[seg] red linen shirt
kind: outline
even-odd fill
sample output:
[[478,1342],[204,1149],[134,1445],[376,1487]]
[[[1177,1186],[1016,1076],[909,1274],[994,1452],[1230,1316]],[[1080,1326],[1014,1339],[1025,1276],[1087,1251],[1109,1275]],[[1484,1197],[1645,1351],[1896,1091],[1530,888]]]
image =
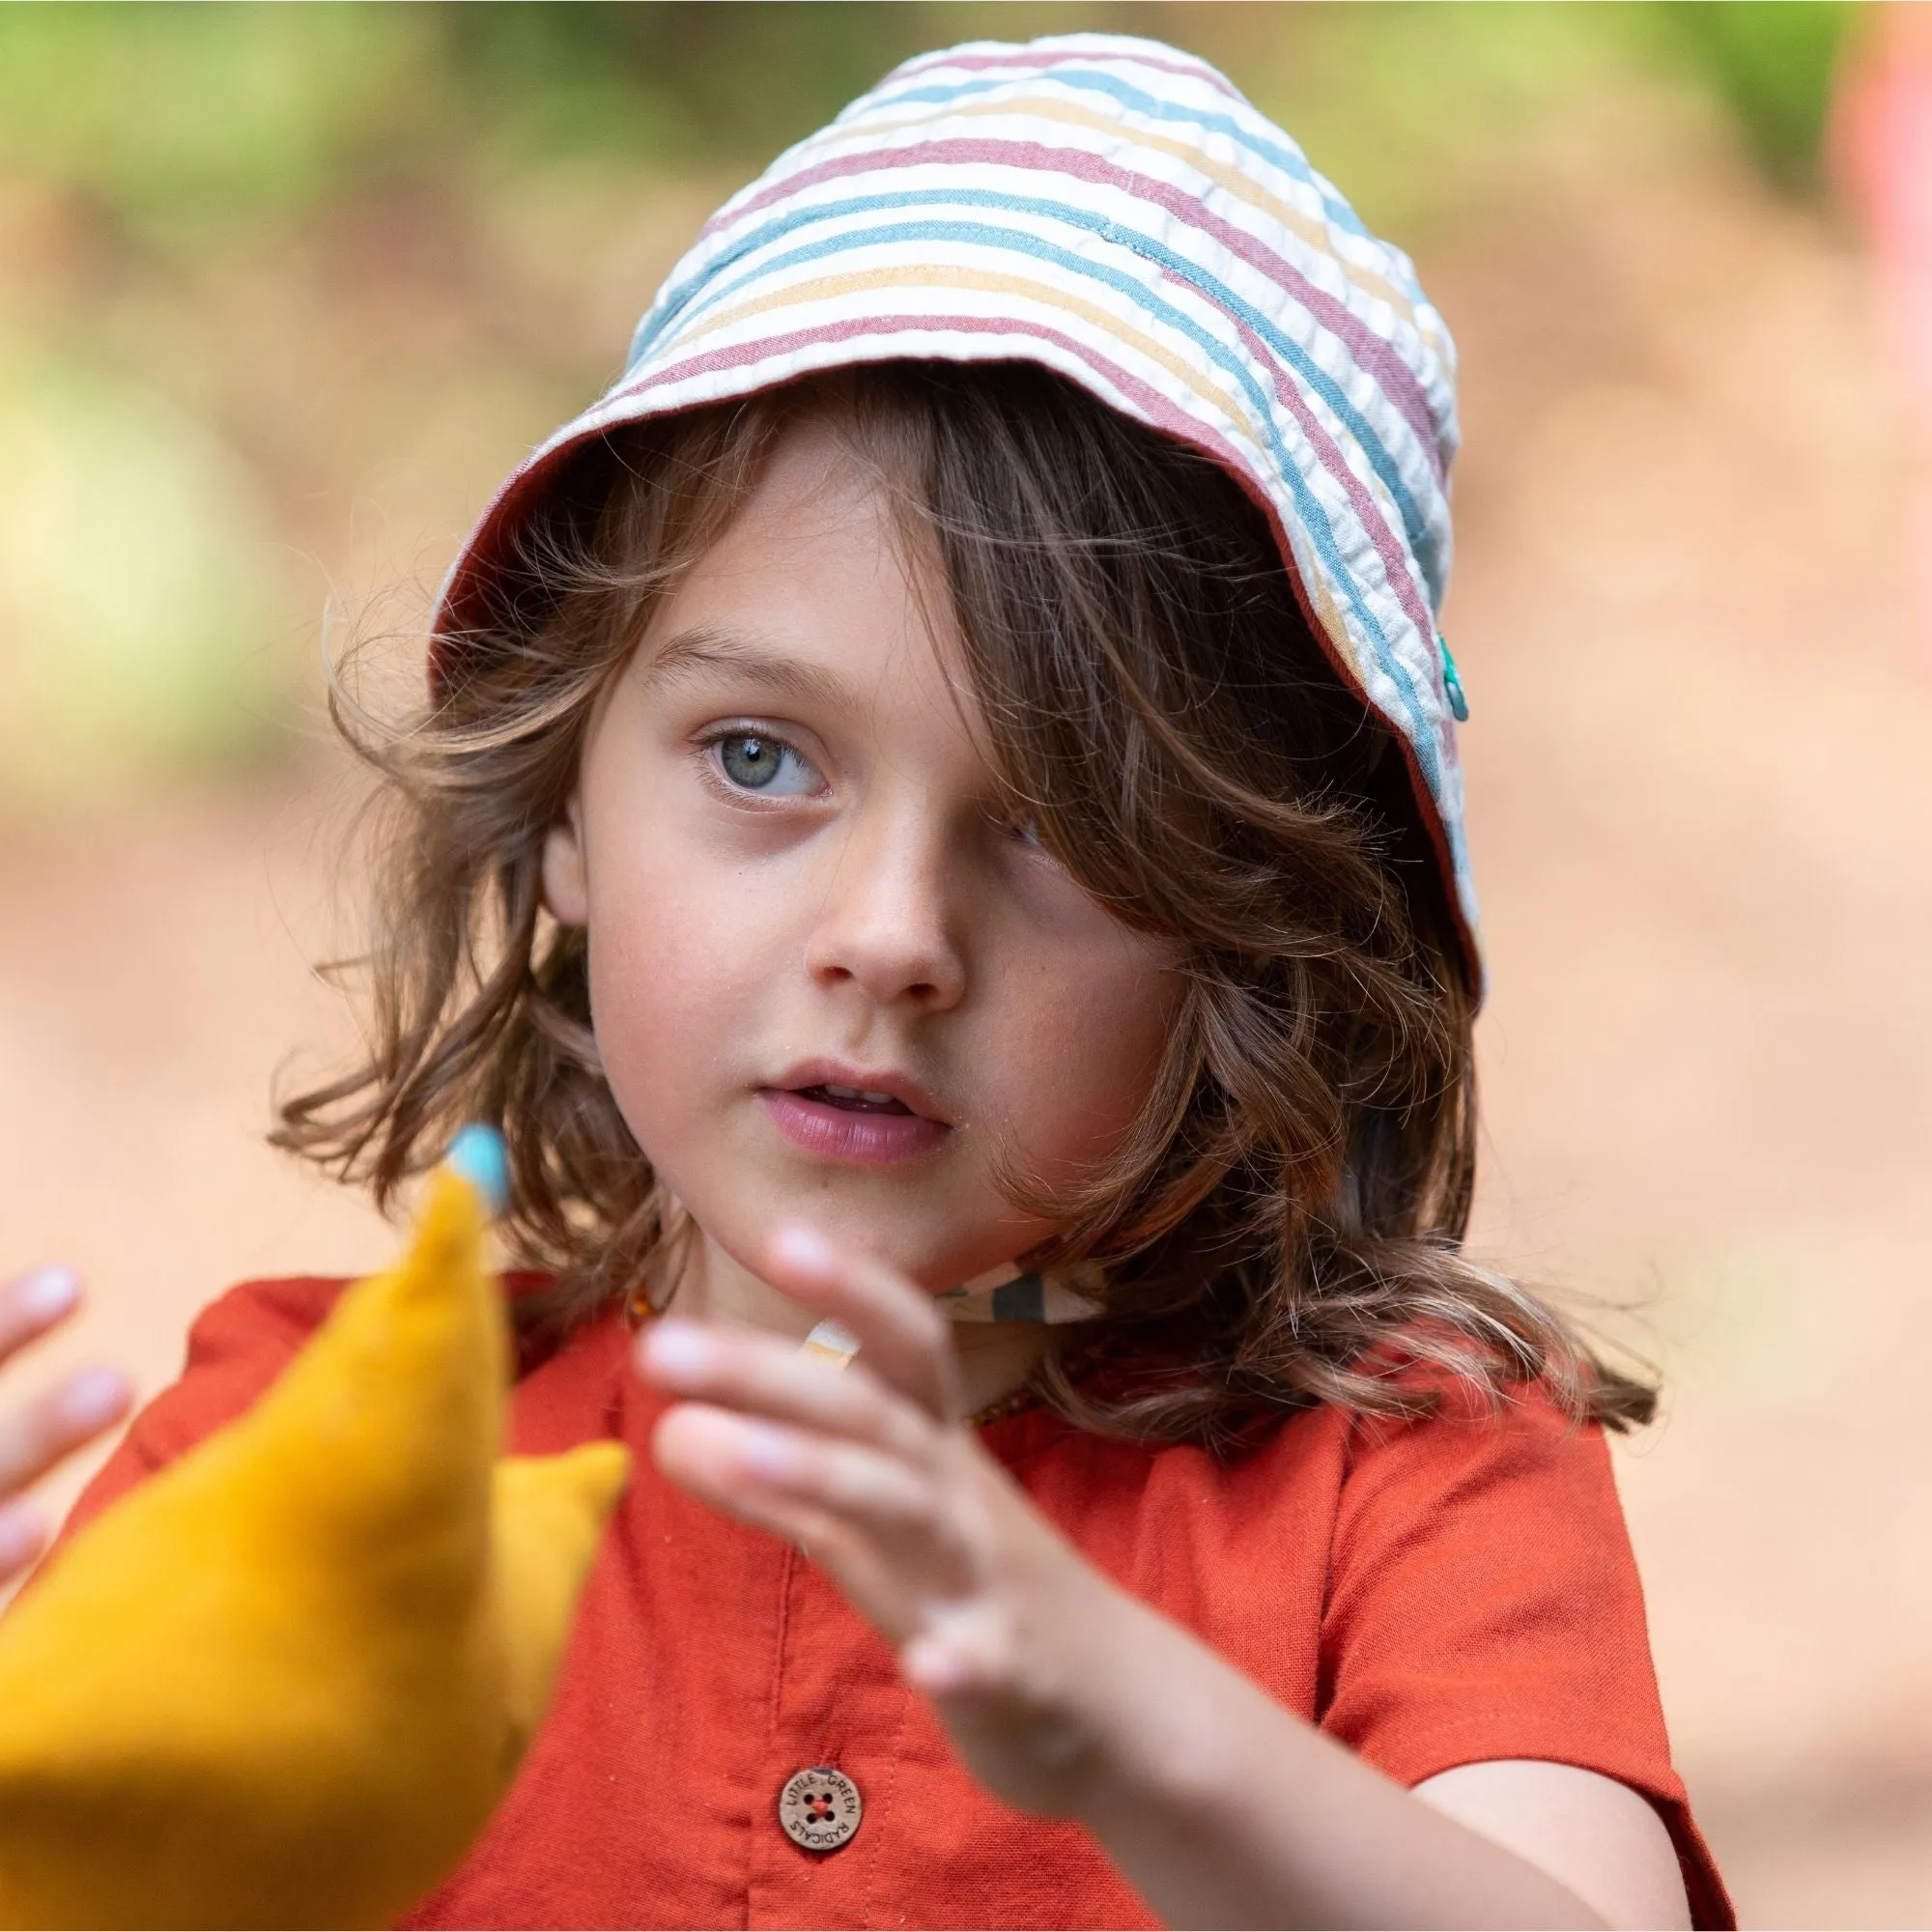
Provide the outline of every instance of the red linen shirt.
[[[512,1447],[540,1454],[602,1436],[628,1442],[638,1470],[589,1581],[548,1721],[505,1803],[463,1866],[409,1918],[419,1926],[1143,1926],[1155,1921],[1083,1829],[1020,1813],[986,1795],[958,1766],[931,1711],[903,1686],[888,1647],[814,1567],[782,1542],[722,1518],[663,1481],[649,1459],[649,1431],[664,1403],[632,1371],[627,1325],[613,1314],[523,1369],[512,1397]],[[1037,1504],[1097,1567],[1213,1646],[1276,1698],[1406,1786],[1472,1760],[1543,1757],[1598,1771],[1648,1796],[1672,1831],[1699,1925],[1731,1924],[1730,1908],[1669,1761],[1635,1572],[1602,1437],[1529,1401],[1499,1416],[1376,1425],[1322,1408],[1296,1415],[1232,1463],[1190,1447],[1138,1448],[1102,1441],[1035,1409],[985,1426],[984,1440]],[[242,1285],[193,1324],[184,1378],[146,1408],[74,1511],[77,1523],[253,1403],[327,1312],[340,1282],[299,1279]],[[835,1766],[859,1787],[864,1820],[849,1843],[826,1855],[800,1849],[778,1823],[780,1789],[803,1767]]]

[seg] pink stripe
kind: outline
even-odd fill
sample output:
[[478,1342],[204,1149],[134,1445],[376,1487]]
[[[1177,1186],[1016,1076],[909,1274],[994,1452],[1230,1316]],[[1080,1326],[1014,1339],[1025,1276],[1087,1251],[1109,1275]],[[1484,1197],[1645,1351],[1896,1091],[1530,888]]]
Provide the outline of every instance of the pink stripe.
[[[868,334],[889,335],[902,330],[947,328],[966,333],[1016,334],[1054,342],[1066,348],[1127,393],[1151,423],[1187,441],[1199,440],[1193,418],[1150,387],[1075,339],[1046,326],[987,318],[900,316],[859,318],[702,354],[611,393],[605,401],[640,396],[662,384],[744,365],[818,344],[844,342]],[[1302,429],[1323,468],[1345,493],[1384,565],[1387,578],[1406,613],[1423,635],[1434,637],[1434,622],[1421,602],[1408,570],[1406,547],[1383,520],[1372,495],[1351,470],[1338,446],[1318,421],[1289,375],[1243,324],[1235,323],[1246,348],[1258,363],[1273,369],[1275,393]]]
[[[1316,452],[1323,469],[1341,486],[1384,565],[1386,576],[1406,614],[1424,637],[1435,638],[1434,621],[1418,595],[1410,571],[1407,548],[1383,520],[1370,491],[1350,469],[1337,445],[1320,423],[1295,385],[1277,362],[1273,364],[1276,395],[1293,416]],[[1235,325],[1258,360],[1269,361],[1265,348],[1242,323]]]
[[[708,352],[607,394],[594,408],[595,429],[570,427],[507,478],[473,527],[444,591],[431,628],[436,638],[463,628],[477,585],[499,562],[497,551],[510,521],[526,497],[543,487],[556,460],[584,441],[647,412],[611,412],[613,403],[642,397],[655,388],[699,376],[745,366],[819,344],[845,342],[873,331],[891,335],[913,329],[944,329],[970,334],[1020,334],[1063,347],[1128,397],[1152,426],[1192,446],[1205,447],[1254,488],[1257,482],[1232,446],[1148,384],[1063,331],[1030,325],[1019,327],[991,318],[901,316],[857,320],[821,328],[796,331],[730,349]],[[433,655],[433,678],[446,668],[440,649]],[[1265,504],[1271,523],[1278,524],[1278,514]]]
[[[888,337],[903,331],[943,329],[964,333],[1019,334],[1062,346],[1100,374],[1132,401],[1151,425],[1196,446],[1210,435],[1195,418],[1149,385],[1074,338],[1050,327],[989,318],[895,316],[858,319],[704,353],[613,393],[613,397],[640,397],[659,386],[757,362],[821,344],[848,342],[870,333]],[[1405,611],[1422,634],[1434,637],[1434,625],[1417,593],[1407,566],[1407,550],[1381,517],[1370,492],[1351,471],[1337,445],[1308,409],[1295,386],[1277,366],[1275,390],[1307,437],[1326,471],[1344,491],[1383,563],[1389,582]],[[1242,329],[1253,354],[1265,360],[1263,346]]]
[[1208,65],[1153,58],[1136,49],[1097,48],[1083,51],[1063,45],[1047,53],[1017,47],[1009,53],[964,56],[942,53],[909,60],[885,77],[873,92],[881,98],[895,84],[914,76],[951,68],[973,71],[1004,70],[1032,71],[1063,66],[1077,59],[1131,65],[1206,82],[1228,99],[1245,107],[1251,104],[1223,75]]
[[[904,315],[857,319],[815,328],[804,329],[694,356],[613,393],[598,409],[623,397],[640,397],[661,386],[790,354],[818,345],[848,342],[873,333],[889,339],[912,330],[1010,335],[1050,342],[1068,351],[1130,399],[1151,424],[1191,443],[1200,443],[1204,433],[1192,417],[1148,384],[1069,335],[1050,327],[985,317]],[[895,350],[885,360],[904,355],[904,350]]]
[[[1348,346],[1356,362],[1372,375],[1413,431],[1439,485],[1443,474],[1433,417],[1420,384],[1394,349],[1333,297],[1312,284],[1290,261],[1234,225],[1208,212],[1201,200],[1157,180],[1076,148],[1057,148],[1040,142],[980,137],[934,140],[908,147],[831,158],[773,185],[729,213],[734,225],[822,182],[925,164],[955,167],[1005,166],[1023,172],[1058,173],[1158,206],[1181,223],[1208,237],[1289,292],[1325,328]],[[1276,362],[1274,352],[1263,349],[1264,360]]]

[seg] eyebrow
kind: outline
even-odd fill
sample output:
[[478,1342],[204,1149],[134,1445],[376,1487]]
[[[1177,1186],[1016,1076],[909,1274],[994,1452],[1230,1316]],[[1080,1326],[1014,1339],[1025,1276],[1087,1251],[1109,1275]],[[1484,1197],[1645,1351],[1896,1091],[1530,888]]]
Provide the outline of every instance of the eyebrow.
[[772,649],[750,638],[702,625],[671,636],[653,652],[645,673],[649,683],[668,683],[709,672],[724,672],[805,703],[834,707],[848,704],[851,695],[843,681],[822,668]]

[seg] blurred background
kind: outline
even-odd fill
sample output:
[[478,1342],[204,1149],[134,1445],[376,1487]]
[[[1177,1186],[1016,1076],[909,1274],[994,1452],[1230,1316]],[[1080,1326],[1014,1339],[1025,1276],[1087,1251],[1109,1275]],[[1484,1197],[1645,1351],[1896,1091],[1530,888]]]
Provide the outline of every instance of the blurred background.
[[716,201],[905,54],[961,38],[1104,27],[1162,36],[1216,60],[1418,264],[1463,351],[1466,446],[1457,484],[1460,553],[1447,620],[1474,707],[1464,741],[1495,990],[1481,1029],[1488,1113],[1479,1244],[1534,1278],[1622,1304],[1621,1326],[1667,1377],[1666,1420],[1618,1453],[1680,1761],[1749,1924],[1932,1922],[1932,1439],[1919,1382],[1932,1317],[1924,1256],[1932,1131],[1932,9],[1772,6],[507,5],[0,7],[0,1255],[80,1264],[95,1301],[60,1356],[105,1350],[161,1384],[194,1308],[246,1273],[353,1270],[389,1250],[368,1209],[263,1148],[272,1083],[329,1065],[355,1036],[312,964],[355,941],[357,879],[340,845],[359,792],[319,712],[323,657],[352,632],[393,636],[400,663],[451,549],[509,465],[609,381],[654,285]]

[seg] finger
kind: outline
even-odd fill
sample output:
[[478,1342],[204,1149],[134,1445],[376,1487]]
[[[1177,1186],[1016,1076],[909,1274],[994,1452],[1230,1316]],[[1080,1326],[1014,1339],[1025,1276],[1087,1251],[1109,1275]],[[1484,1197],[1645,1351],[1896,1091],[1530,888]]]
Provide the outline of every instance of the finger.
[[72,1269],[51,1264],[35,1270],[0,1288],[0,1363],[10,1358],[36,1338],[59,1323],[73,1312],[80,1300],[80,1283]]
[[0,1415],[0,1498],[10,1497],[49,1471],[65,1458],[120,1421],[131,1404],[131,1389],[127,1378],[117,1369],[98,1366],[79,1370],[59,1386],[22,1407]]
[[911,1399],[930,1415],[944,1421],[956,1420],[961,1407],[949,1327],[927,1295],[891,1267],[855,1250],[835,1246],[814,1230],[792,1225],[777,1232],[765,1255],[766,1280],[813,1311],[838,1321],[858,1339],[869,1369],[882,1382]]
[[929,1613],[918,1632],[901,1647],[898,1660],[902,1675],[923,1695],[941,1701],[1003,1690],[1010,1684],[1010,1645],[987,1617],[948,1616],[943,1608]]
[[902,1643],[914,1628],[913,1599],[895,1569],[853,1524],[783,1491],[733,1479],[702,1439],[702,1410],[681,1406],[663,1417],[653,1437],[654,1459],[669,1480],[724,1514],[793,1544],[827,1573],[862,1613],[894,1643]]
[[0,1585],[10,1582],[29,1567],[40,1555],[49,1540],[51,1527],[45,1513],[31,1502],[17,1501],[0,1508]]
[[657,1386],[679,1397],[799,1426],[823,1435],[864,1442],[917,1464],[930,1463],[938,1445],[930,1416],[886,1387],[861,1363],[843,1371],[801,1354],[796,1347],[752,1332],[715,1329],[667,1317],[650,1324],[639,1340],[639,1370]]
[[922,1471],[877,1450],[739,1415],[701,1404],[681,1404],[662,1417],[655,1435],[656,1455],[666,1471],[703,1485],[707,1495],[750,1496],[758,1492],[784,1497],[844,1522],[865,1536],[898,1546],[917,1560],[935,1544],[936,1503],[933,1484]]

